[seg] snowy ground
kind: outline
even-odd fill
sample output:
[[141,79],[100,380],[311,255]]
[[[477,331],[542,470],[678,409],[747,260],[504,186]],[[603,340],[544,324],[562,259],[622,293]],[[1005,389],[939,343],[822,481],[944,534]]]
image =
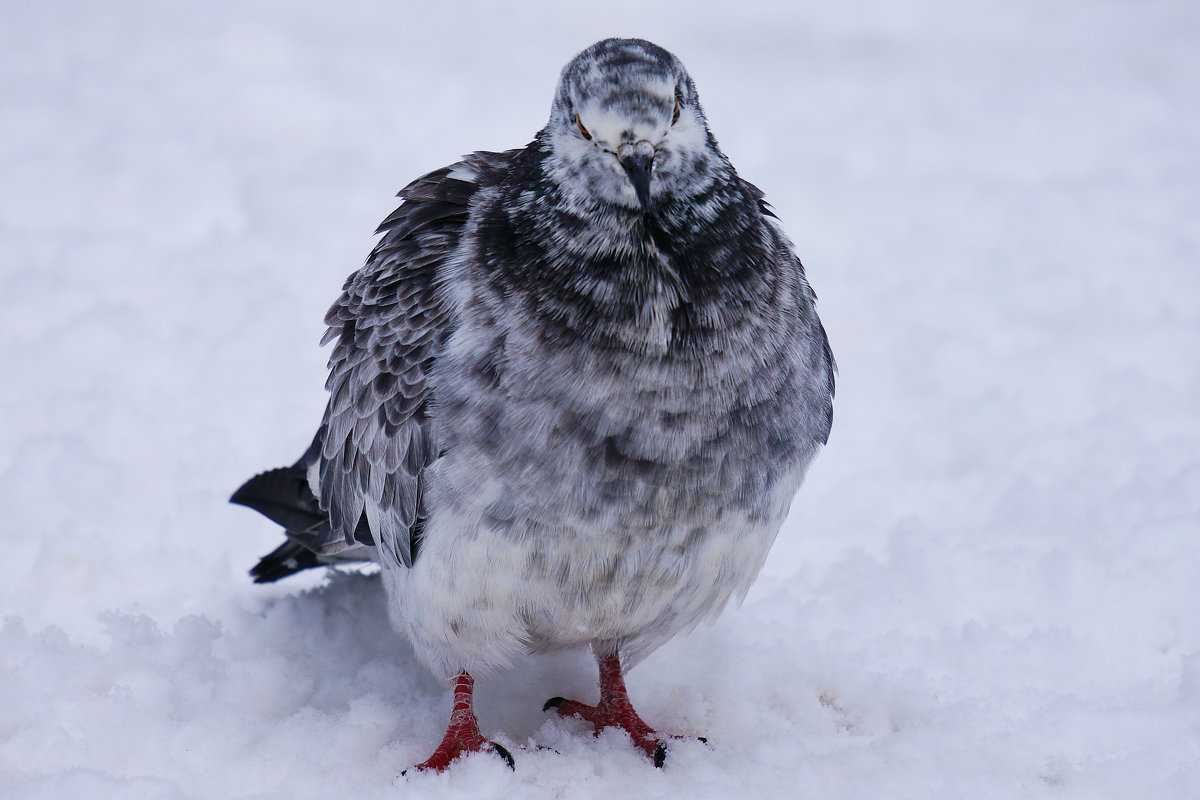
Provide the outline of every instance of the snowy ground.
[[[1179,798],[1200,796],[1200,14],[1192,2],[691,3],[669,10],[623,1],[579,9],[390,2],[259,3],[2,3],[0,14],[0,525],[5,563],[0,598],[0,795],[7,798],[462,797]],[[493,758],[469,758],[446,775],[397,777],[439,740],[449,699],[388,628],[379,580],[356,574],[252,586],[244,571],[277,542],[276,528],[225,498],[251,472],[290,461],[305,447],[323,405],[322,313],[372,244],[370,233],[408,179],[475,149],[522,145],[543,122],[559,68],[579,49],[608,34],[647,36],[678,52],[695,76],[716,134],[742,173],[767,191],[806,261],[841,368],[835,428],[760,580],[742,607],[661,649],[629,677],[641,713],[660,729],[710,737],[676,745],[665,769],[656,772],[617,735],[594,739],[539,710],[549,695],[593,695],[594,668],[585,653],[537,660],[480,684],[483,729],[522,750],[515,775]]]

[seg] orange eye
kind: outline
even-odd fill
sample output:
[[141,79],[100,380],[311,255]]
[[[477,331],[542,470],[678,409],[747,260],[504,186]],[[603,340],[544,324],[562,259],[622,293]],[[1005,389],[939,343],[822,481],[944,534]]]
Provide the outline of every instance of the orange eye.
[[678,121],[680,114],[680,109],[678,99],[675,100],[672,122],[671,124],[674,125]]
[[584,137],[585,139],[590,140],[592,139],[592,135],[584,125],[581,120],[579,115],[576,113],[575,120],[577,125],[580,132]]

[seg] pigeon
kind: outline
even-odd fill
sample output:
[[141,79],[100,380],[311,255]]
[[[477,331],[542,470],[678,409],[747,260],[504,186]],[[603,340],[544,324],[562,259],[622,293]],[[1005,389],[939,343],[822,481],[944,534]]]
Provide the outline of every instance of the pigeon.
[[587,721],[597,730],[622,729],[655,766],[662,766],[671,740],[643,721],[631,703],[623,675],[655,649],[744,596],[761,568],[807,470],[831,431],[835,365],[803,266],[761,191],[738,175],[709,130],[693,81],[676,55],[644,39],[605,39],[580,52],[561,72],[548,122],[526,147],[501,152],[478,152],[417,179],[399,193],[402,203],[379,227],[380,240],[328,313],[329,401],[312,444],[294,465],[256,475],[231,497],[283,526],[287,540],[251,571],[257,582],[273,581],[303,569],[352,561],[378,562],[394,629],[408,638],[422,664],[453,687],[453,709],[444,739],[417,769],[440,771],[465,754],[489,750],[514,766],[510,751],[482,735],[472,705],[475,677],[511,667],[517,655],[589,646],[598,662],[600,698],[594,706],[554,696],[543,709]]

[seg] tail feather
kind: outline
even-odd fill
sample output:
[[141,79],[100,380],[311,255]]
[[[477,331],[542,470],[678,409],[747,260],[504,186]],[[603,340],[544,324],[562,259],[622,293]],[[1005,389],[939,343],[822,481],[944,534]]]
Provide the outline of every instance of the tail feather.
[[284,528],[288,537],[283,544],[261,559],[249,572],[256,583],[273,582],[305,569],[321,566],[322,562],[316,552],[303,543],[315,539],[314,534],[327,520],[307,481],[306,472],[301,463],[292,466],[263,472],[246,481],[230,498],[230,502],[254,509]]
[[272,582],[306,569],[348,562],[373,560],[374,547],[358,543],[347,545],[339,540],[332,542],[329,522],[308,482],[306,464],[310,453],[293,466],[266,471],[255,476],[242,485],[230,498],[230,502],[254,509],[284,528],[288,539],[277,548],[261,559],[250,572],[256,583]]
[[323,565],[316,553],[289,538],[271,553],[261,558],[257,564],[249,571],[255,583],[273,582],[303,570]]
[[374,551],[369,533],[348,544],[333,535],[328,516],[322,509],[308,481],[308,470],[319,456],[324,430],[323,426],[303,456],[294,465],[262,472],[247,481],[230,497],[230,502],[254,509],[285,529],[286,541],[259,561],[250,572],[256,583],[272,582],[306,569],[348,562],[373,561]]
[[328,521],[308,483],[305,470],[297,465],[263,472],[249,479],[230,497],[230,502],[252,508],[286,529],[299,532],[311,532]]

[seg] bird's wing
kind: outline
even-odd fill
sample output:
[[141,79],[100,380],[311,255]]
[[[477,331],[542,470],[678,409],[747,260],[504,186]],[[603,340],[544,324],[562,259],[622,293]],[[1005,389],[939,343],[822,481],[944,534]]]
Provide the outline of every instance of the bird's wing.
[[422,473],[439,456],[430,421],[430,390],[426,379],[451,324],[436,282],[441,267],[456,252],[468,215],[471,198],[481,186],[505,171],[512,157],[510,153],[477,153],[458,163],[422,176],[398,193],[404,202],[378,227],[383,236],[361,269],[348,278],[342,294],[325,317],[329,328],[322,342],[336,341],[329,362],[330,372],[326,387],[331,392],[319,435],[322,444],[313,464],[314,490],[330,522],[328,534],[312,548],[324,555],[362,544],[379,546],[380,554],[408,567],[413,564],[423,523]]
[[[815,312],[810,315],[815,326],[808,333],[816,346],[812,349],[817,361],[813,366],[825,384],[825,395],[821,410],[822,422],[817,432],[821,444],[827,444],[832,427],[833,415],[832,403],[835,392],[837,366],[823,325]],[[764,192],[752,183],[742,179],[742,185],[768,223],[776,239],[777,250],[781,257],[793,261],[802,283],[802,291],[807,303],[815,307],[817,297],[807,280],[804,268],[792,244],[783,231],[777,216],[765,198]]]

